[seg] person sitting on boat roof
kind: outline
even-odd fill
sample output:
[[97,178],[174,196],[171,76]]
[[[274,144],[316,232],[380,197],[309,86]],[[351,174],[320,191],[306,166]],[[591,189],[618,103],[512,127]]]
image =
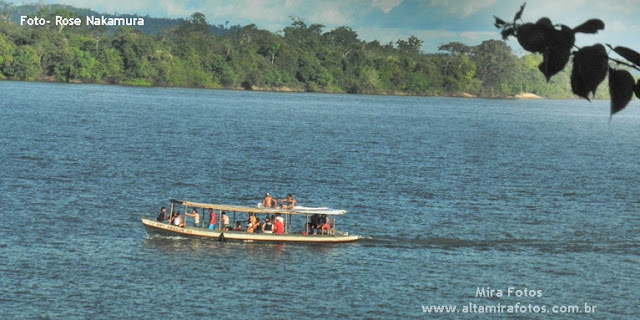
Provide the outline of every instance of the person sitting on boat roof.
[[266,219],[265,217],[265,221],[262,225],[262,227],[261,231],[264,233],[270,234],[273,233],[273,225],[269,217],[267,217]]
[[230,224],[228,214],[227,216],[226,212],[222,212],[221,216],[222,224],[222,229],[223,231],[227,231],[231,230],[229,228]]
[[[281,199],[280,201],[282,204],[281,208],[284,209],[293,209],[297,201],[297,200],[293,198],[292,194],[288,194],[286,198],[285,199]],[[284,204],[285,202],[286,204],[286,205]]]
[[158,222],[162,222],[169,219],[170,217],[167,215],[166,214],[167,208],[163,206],[159,212],[158,212],[157,216],[157,220]]
[[209,215],[210,217],[208,229],[211,230],[213,230],[215,227],[216,221],[217,223],[217,218],[213,208],[210,208],[209,211]]
[[185,215],[190,217],[194,218],[194,226],[196,227],[199,225],[200,217],[198,212],[196,208],[193,208],[192,212],[191,213],[185,212]]
[[277,200],[274,198],[268,193],[266,193],[262,203],[263,207],[268,208],[277,208]]

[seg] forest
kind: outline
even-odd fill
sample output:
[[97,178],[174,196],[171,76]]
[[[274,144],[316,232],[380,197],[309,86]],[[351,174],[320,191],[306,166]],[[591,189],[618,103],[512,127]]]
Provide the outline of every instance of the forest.
[[[186,19],[172,20],[160,27],[149,19],[145,30],[124,26],[37,26],[19,25],[15,20],[16,7],[0,0],[0,78],[13,80],[119,84],[124,85],[212,88],[365,94],[444,96],[509,97],[524,93],[553,98],[571,98],[570,72],[564,70],[548,82],[537,68],[543,59],[540,54],[516,55],[503,40],[487,40],[476,46],[470,46],[457,42],[442,44],[435,53],[422,52],[422,40],[414,36],[387,43],[360,40],[357,32],[346,26],[325,30],[325,25],[308,23],[293,17],[290,25],[275,33],[252,24],[244,26],[211,25],[202,13],[196,12]],[[37,8],[36,16],[50,18],[56,16],[85,18],[84,13],[71,7],[44,5]],[[600,99],[609,92],[597,92]]]

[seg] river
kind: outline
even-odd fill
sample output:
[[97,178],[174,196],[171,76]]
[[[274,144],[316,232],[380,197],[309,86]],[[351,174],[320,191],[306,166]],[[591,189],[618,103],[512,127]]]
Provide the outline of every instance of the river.
[[[640,114],[637,101],[609,120],[608,102],[576,100],[503,100],[206,90],[1,81],[0,172],[0,257],[1,317],[35,319],[148,319],[168,318],[257,319],[293,319],[321,317],[334,319],[485,318],[540,319],[539,312],[570,319],[604,319],[636,317],[640,292],[640,187]],[[340,229],[361,236],[356,244],[332,245],[268,244],[147,237],[139,216],[152,216],[172,198],[248,206],[256,205],[267,191],[280,198],[292,192],[300,205],[342,208],[349,212],[339,220]],[[457,307],[451,314],[431,307]]]

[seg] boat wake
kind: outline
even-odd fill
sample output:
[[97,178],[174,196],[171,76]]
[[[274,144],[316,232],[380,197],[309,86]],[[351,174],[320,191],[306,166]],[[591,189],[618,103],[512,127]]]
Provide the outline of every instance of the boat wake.
[[624,252],[629,253],[629,249],[636,254],[640,255],[640,244],[629,241],[600,241],[584,239],[571,240],[541,239],[519,239],[515,238],[495,239],[471,239],[440,237],[422,238],[412,238],[414,239],[389,237],[381,238],[375,238],[371,236],[358,236],[360,245],[375,247],[412,249],[426,248],[450,250],[465,249],[506,251],[535,250],[539,252],[556,253],[579,252],[605,252],[609,253]]

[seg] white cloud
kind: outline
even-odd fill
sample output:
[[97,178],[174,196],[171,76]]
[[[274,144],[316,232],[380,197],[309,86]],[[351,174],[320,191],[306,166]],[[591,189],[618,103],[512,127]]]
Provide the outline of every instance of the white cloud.
[[[109,0],[39,0],[45,3],[60,3],[107,13],[134,13],[156,17],[187,18],[196,11],[203,12],[210,23],[219,24],[229,21],[233,25],[254,23],[260,28],[276,32],[291,24],[290,16],[303,18],[308,24],[316,23],[325,25],[324,32],[345,25],[354,29],[361,39],[369,41],[378,40],[382,43],[395,42],[413,35],[424,41],[423,51],[434,52],[439,45],[452,41],[460,41],[474,46],[484,40],[500,38],[498,31],[491,28],[492,14],[510,20],[524,1],[502,0],[327,0],[320,1],[304,0],[238,0],[234,1],[216,0]],[[534,22],[541,17],[549,17],[555,23],[562,23],[572,27],[592,18],[602,19],[607,27],[596,35],[580,35],[575,38],[580,46],[601,42],[638,48],[637,34],[640,30],[640,0],[597,1],[593,0],[538,0],[528,2],[522,20]],[[420,17],[429,15],[444,15],[448,19],[436,19],[422,23]],[[33,3],[35,0],[11,0],[15,4]],[[380,16],[380,10],[385,14],[384,19],[372,18]],[[445,31],[459,28],[465,26],[460,32]],[[495,34],[481,31],[495,30]],[[398,10],[407,7],[412,11]]]
[[456,41],[464,43],[472,46],[477,45],[488,39],[500,39],[499,33],[485,32],[460,32],[433,30],[417,30],[401,29],[379,28],[368,28],[363,30],[355,30],[359,34],[359,38],[368,41],[378,40],[382,45],[391,42],[395,45],[396,41],[400,39],[407,40],[410,36],[414,36],[423,41],[421,51],[429,53],[437,52],[439,46],[451,42]]
[[317,13],[318,14],[312,18],[316,19],[320,23],[327,25],[349,25],[351,21],[350,17],[347,15],[345,15],[345,11],[338,7],[329,7],[324,10]]
[[403,0],[373,0],[373,7],[379,8],[380,9],[386,14],[390,13],[391,11],[392,10],[403,2]]
[[459,0],[455,1],[445,0],[431,0],[431,6],[444,8],[451,14],[457,15],[461,17],[467,17],[476,12],[482,9],[490,7],[496,4],[498,0]]

